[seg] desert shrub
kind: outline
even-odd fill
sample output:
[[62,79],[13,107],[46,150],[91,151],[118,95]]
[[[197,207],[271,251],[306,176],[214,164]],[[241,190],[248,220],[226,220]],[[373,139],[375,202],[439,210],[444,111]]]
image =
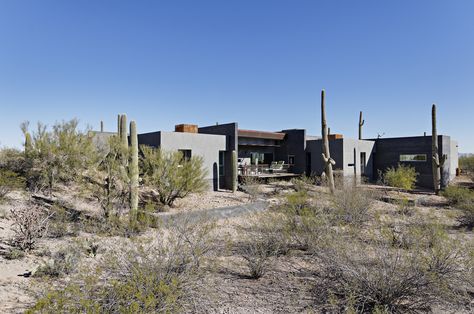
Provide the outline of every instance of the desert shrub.
[[448,234],[443,226],[435,222],[414,222],[416,223],[411,223],[406,226],[402,225],[394,225],[387,229],[382,228],[382,233],[390,245],[396,248],[411,249],[422,247],[423,248],[433,248],[437,243],[448,239]]
[[63,248],[56,252],[52,254],[51,258],[43,262],[36,270],[33,275],[35,277],[58,277],[71,274],[77,269],[80,259],[80,254],[77,249],[77,248],[73,246],[68,246],[70,247]]
[[24,251],[20,250],[16,248],[11,248],[7,250],[2,254],[5,259],[10,260],[15,260],[22,259],[25,255]]
[[25,158],[24,152],[17,149],[9,148],[4,148],[0,150],[0,170],[10,171],[24,177],[29,167],[27,162]]
[[262,193],[261,183],[257,177],[251,176],[243,176],[242,179],[241,184],[239,188],[248,195],[250,200],[255,200],[259,198],[259,197]]
[[296,192],[305,191],[306,191],[313,186],[315,186],[317,182],[317,177],[315,176],[307,176],[303,174],[299,177],[291,179],[291,182]]
[[245,260],[250,272],[250,278],[257,279],[263,276],[268,269],[270,265],[270,258],[277,255],[280,249],[278,243],[274,241],[274,239],[262,236],[253,236],[249,241],[244,243],[241,248],[242,252],[241,255]]
[[358,225],[363,223],[368,220],[369,216],[368,212],[376,197],[374,193],[350,184],[346,184],[337,191],[331,200],[332,205],[329,211],[331,211],[333,223],[354,224]]
[[441,192],[442,195],[448,199],[451,205],[458,205],[474,201],[474,192],[470,190],[467,188],[451,185],[447,187]]
[[318,255],[323,266],[321,272],[316,273],[319,280],[315,290],[319,302],[326,311],[368,313],[378,312],[393,313],[406,313],[429,312],[432,306],[454,306],[462,304],[468,298],[462,288],[466,286],[466,267],[469,258],[463,246],[447,237],[430,248],[406,250],[395,249],[382,243],[370,245],[353,242],[334,245]]
[[13,223],[12,228],[14,236],[11,240],[12,244],[22,250],[29,250],[34,248],[38,239],[42,238],[47,232],[49,221],[51,216],[41,207],[33,202],[30,201],[26,204],[10,209],[10,214],[9,216]]
[[463,172],[469,173],[472,174],[474,173],[474,156],[470,155],[472,156],[464,156],[459,158],[459,165]]
[[172,206],[176,199],[185,197],[191,193],[195,193],[204,191],[209,187],[205,178],[207,173],[203,166],[203,158],[198,156],[193,156],[187,161],[181,152],[168,152],[158,149],[143,146],[141,149],[143,156],[141,160],[144,182],[150,186],[158,192],[158,198],[162,204]]
[[0,169],[0,200],[2,200],[9,193],[13,190],[16,189],[21,189],[25,187],[25,182],[24,178],[19,175],[19,174],[9,170]]
[[59,204],[54,204],[49,211],[51,216],[48,227],[48,236],[52,238],[59,238],[68,235],[76,235],[77,230],[74,224],[78,218],[76,213],[71,213],[64,207]]
[[[194,248],[186,244],[188,238],[194,238],[193,243],[203,243],[209,240],[199,239],[201,234],[212,242],[209,232],[196,231],[208,227],[195,223],[193,228],[186,228],[186,233],[192,233],[185,236],[173,231],[167,235],[161,234],[160,238],[152,242],[143,240],[123,244],[109,252],[101,262],[98,268],[84,272],[65,286],[47,291],[28,312],[31,313],[48,313],[52,312],[69,313],[157,313],[204,312],[198,308],[201,298],[205,299],[207,292],[202,283],[203,272],[189,250]],[[200,259],[210,254],[208,249]]]
[[[29,188],[35,191],[41,191],[46,189],[50,195],[58,182],[68,183],[75,181],[79,178],[78,174],[87,169],[91,161],[91,156],[94,156],[95,147],[87,131],[82,131],[78,130],[78,120],[74,119],[66,122],[56,123],[49,131],[45,125],[38,123],[37,130],[32,133],[32,143],[25,155],[29,168],[27,172],[27,181]],[[22,124],[21,128],[25,135],[29,134],[28,127],[28,122]]]
[[406,190],[413,190],[415,186],[418,174],[417,174],[415,169],[412,167],[399,164],[397,168],[391,167],[386,170],[383,177],[384,182],[388,185],[394,187]]
[[446,197],[449,200],[450,204],[455,206],[461,210],[461,215],[457,218],[461,225],[470,228],[474,228],[474,191],[469,190],[469,189],[457,186],[447,186],[443,192],[442,190],[442,195]]
[[321,209],[311,205],[309,197],[306,192],[296,192],[286,195],[286,201],[277,207],[277,211],[283,216],[278,217],[283,227],[283,231],[282,233],[288,237],[288,245],[296,249],[305,250],[313,250],[323,242],[325,236],[327,235],[329,226],[328,217]]
[[398,213],[402,215],[408,216],[412,216],[413,215],[415,211],[415,207],[414,205],[408,198],[404,197],[403,198],[397,199],[395,202],[395,203],[398,207]]

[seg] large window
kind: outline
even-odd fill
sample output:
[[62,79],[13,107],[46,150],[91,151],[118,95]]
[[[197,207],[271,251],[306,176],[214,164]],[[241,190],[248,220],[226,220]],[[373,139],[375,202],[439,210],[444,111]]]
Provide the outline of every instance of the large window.
[[427,160],[427,155],[425,154],[401,154],[400,157],[400,161],[403,162],[426,162]]

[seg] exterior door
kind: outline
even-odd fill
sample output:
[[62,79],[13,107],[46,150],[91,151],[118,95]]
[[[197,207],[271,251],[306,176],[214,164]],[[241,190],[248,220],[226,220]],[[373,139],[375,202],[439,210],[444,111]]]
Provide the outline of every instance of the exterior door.
[[366,154],[365,152],[361,152],[360,155],[360,173],[361,175],[365,175],[366,173]]

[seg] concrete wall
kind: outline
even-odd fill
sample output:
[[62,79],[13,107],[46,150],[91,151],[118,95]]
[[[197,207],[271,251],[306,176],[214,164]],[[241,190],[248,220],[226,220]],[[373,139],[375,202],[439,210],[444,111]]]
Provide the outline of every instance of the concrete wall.
[[[199,134],[205,134],[224,135],[226,139],[226,146],[224,160],[224,164],[226,176],[224,178],[224,182],[220,182],[220,188],[232,189],[232,176],[230,175],[232,170],[232,151],[236,151],[238,157],[238,147],[238,123],[228,123],[226,124],[221,124],[212,126],[200,127],[198,130]],[[234,170],[237,171],[237,169]]]
[[[356,175],[359,176],[363,175],[371,179],[373,178],[373,158],[372,158],[375,145],[374,141],[363,140],[349,139],[343,139],[343,149],[344,153],[343,158],[343,172],[344,176],[354,176],[354,165],[356,170]],[[360,154],[365,151],[366,159],[365,172],[361,174],[361,161]]]
[[160,133],[162,132],[150,132],[152,133],[148,133],[138,134],[138,141],[139,145],[145,145],[153,147],[159,147],[161,142],[161,137]]

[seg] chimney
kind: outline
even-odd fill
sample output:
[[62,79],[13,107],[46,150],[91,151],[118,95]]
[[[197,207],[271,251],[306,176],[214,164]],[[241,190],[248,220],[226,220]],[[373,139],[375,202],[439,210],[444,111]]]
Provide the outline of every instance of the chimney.
[[178,124],[180,125],[175,125],[175,132],[186,133],[198,133],[198,126],[193,124]]

